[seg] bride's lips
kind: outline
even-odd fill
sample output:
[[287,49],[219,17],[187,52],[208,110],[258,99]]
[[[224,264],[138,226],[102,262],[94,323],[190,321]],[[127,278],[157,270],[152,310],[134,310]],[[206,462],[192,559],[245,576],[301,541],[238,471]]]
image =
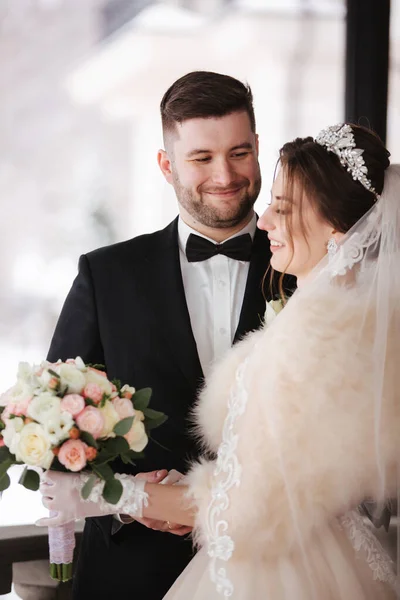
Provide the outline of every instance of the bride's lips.
[[283,243],[273,239],[269,238],[270,240],[270,246],[271,252],[275,253],[285,247]]

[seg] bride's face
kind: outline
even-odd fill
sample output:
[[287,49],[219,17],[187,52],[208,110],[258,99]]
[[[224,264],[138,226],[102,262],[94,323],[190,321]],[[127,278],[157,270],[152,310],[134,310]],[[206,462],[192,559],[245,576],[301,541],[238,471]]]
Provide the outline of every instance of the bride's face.
[[327,253],[327,243],[334,232],[333,227],[322,218],[299,185],[295,181],[289,194],[286,189],[284,169],[281,168],[273,184],[271,195],[271,202],[267,209],[258,221],[258,227],[267,232],[271,243],[272,258],[271,265],[276,271],[289,273],[297,277],[297,283],[301,286],[301,282]]

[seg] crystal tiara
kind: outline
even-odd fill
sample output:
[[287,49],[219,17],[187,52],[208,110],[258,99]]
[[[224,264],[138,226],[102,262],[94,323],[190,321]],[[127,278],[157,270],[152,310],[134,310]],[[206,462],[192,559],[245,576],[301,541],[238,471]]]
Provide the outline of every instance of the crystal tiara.
[[349,124],[339,124],[322,130],[315,139],[315,142],[323,146],[329,151],[335,153],[338,157],[341,164],[352,175],[353,179],[359,181],[366,189],[374,194],[377,200],[379,196],[373,186],[368,176],[368,170],[362,155],[365,150],[356,147],[354,134]]

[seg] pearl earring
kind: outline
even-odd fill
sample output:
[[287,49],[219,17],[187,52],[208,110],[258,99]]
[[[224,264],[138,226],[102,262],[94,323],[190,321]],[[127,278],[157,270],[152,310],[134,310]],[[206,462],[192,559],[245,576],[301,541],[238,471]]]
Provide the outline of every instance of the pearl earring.
[[336,253],[338,248],[338,245],[334,237],[331,237],[327,245],[327,250],[329,257],[333,257]]

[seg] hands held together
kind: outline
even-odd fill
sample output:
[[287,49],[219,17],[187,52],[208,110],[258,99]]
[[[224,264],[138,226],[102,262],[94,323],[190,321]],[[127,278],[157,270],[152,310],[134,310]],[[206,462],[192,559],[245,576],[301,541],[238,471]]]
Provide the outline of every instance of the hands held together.
[[96,498],[96,490],[90,494],[90,500],[84,501],[81,496],[82,480],[80,474],[73,474],[48,471],[43,475],[40,487],[43,505],[51,511],[58,514],[40,520],[35,524],[47,526],[58,526],[71,521],[92,517],[104,516],[109,514],[116,515],[119,520],[128,523],[135,520],[145,526],[154,530],[162,531],[181,536],[185,535],[191,531],[191,527],[183,525],[143,517],[143,505],[147,507],[147,495],[144,490],[146,483],[176,485],[183,478],[182,474],[175,470],[163,470],[137,474],[135,477],[127,475],[116,475],[123,485],[124,491],[120,501],[115,505],[105,502],[101,496],[101,489]]

